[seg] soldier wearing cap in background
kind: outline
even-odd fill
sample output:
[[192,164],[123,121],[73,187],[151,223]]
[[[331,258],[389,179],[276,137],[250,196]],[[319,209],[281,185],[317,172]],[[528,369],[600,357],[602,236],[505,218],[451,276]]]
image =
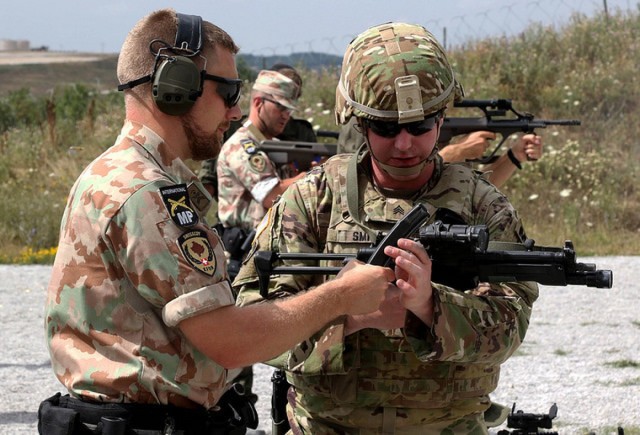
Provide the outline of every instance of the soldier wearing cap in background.
[[[310,122],[304,119],[291,116],[281,133],[275,136],[278,140],[288,141],[317,142],[317,136]],[[208,159],[203,162],[199,173],[199,177],[208,191],[217,202],[218,197],[218,181],[216,169],[217,163],[217,159]],[[281,63],[276,63],[269,68],[269,70],[278,72],[294,81],[297,86],[297,92],[293,98],[294,102],[298,100],[302,94],[303,81],[301,76],[295,68],[287,64]],[[249,116],[243,115],[241,119],[231,121],[230,126],[225,135],[225,141],[231,137],[246,121]],[[279,174],[281,178],[288,178],[294,175],[295,169],[294,165],[284,165],[279,168]]]
[[[223,227],[222,236],[228,258],[228,271],[231,281],[235,278],[245,253],[250,245],[256,227],[275,199],[291,184],[305,174],[298,174],[291,178],[281,179],[275,165],[258,147],[261,141],[273,139],[283,131],[294,109],[299,90],[298,85],[290,78],[278,72],[270,70],[262,70],[254,83],[250,99],[250,110],[247,121],[223,144],[217,161],[218,193],[218,220]],[[242,384],[250,397],[256,402],[257,396],[252,393],[253,371],[251,366],[245,368],[236,380]]]
[[292,111],[296,109],[295,102],[298,91],[296,83],[284,75],[274,71],[264,70],[259,73],[252,89],[248,120],[224,144],[219,155],[217,167],[218,181],[218,218],[225,228],[237,227],[249,232],[256,228],[267,210],[278,196],[292,183],[304,175],[299,174],[292,178],[282,179],[277,174],[276,167],[270,160],[267,155],[259,150],[258,146],[261,141],[272,139],[282,132],[290,117]]
[[[260,251],[287,253],[355,253],[375,242],[417,204],[423,204],[431,214],[431,222],[443,215],[470,225],[487,225],[491,240],[523,243],[526,237],[519,216],[506,197],[477,172],[463,165],[443,163],[436,146],[446,107],[463,94],[446,55],[434,36],[421,26],[401,23],[389,23],[367,29],[347,46],[336,94],[336,119],[342,125],[354,116],[364,134],[364,145],[355,153],[337,155],[307,173],[305,179],[290,186],[262,220],[249,254],[234,283],[239,305],[260,305],[267,300],[314,292],[326,279],[316,275],[274,275],[269,282],[268,294],[262,297],[253,256]],[[501,364],[516,350],[524,338],[538,290],[535,283],[507,282],[487,284],[474,290],[464,291],[431,281],[431,261],[422,244],[410,239],[400,239],[396,246],[386,246],[383,252],[395,261],[395,282],[389,286],[389,295],[376,313],[360,316],[343,316],[289,351],[267,362],[285,370],[289,384],[286,412],[292,433],[329,434],[487,434],[484,412],[490,407],[489,395],[497,386]],[[534,135],[524,135],[522,142],[537,140]],[[340,266],[340,260],[334,260],[322,266]],[[300,264],[294,260],[286,260],[287,265]]]

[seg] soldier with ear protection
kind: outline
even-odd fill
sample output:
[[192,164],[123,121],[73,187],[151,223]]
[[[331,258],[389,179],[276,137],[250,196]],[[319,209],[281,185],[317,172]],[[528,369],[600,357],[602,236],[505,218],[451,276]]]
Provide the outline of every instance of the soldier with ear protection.
[[170,8],[153,12],[137,22],[124,41],[118,62],[119,90],[123,91],[127,119],[114,145],[88,165],[72,187],[61,225],[59,245],[48,289],[45,311],[45,331],[54,373],[69,393],[58,393],[39,404],[38,429],[40,434],[241,434],[258,425],[256,412],[239,387],[230,384],[239,368],[271,357],[298,343],[338,316],[376,311],[394,275],[390,269],[353,262],[339,278],[301,297],[245,308],[235,307],[220,237],[204,220],[212,199],[184,160],[203,160],[217,156],[230,121],[241,116],[237,106],[242,86],[235,64],[236,44],[224,30],[194,15],[179,14]]

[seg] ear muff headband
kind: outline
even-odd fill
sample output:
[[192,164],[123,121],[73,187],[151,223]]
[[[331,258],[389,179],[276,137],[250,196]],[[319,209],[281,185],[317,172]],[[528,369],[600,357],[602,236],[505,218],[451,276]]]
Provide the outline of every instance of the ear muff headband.
[[200,16],[177,13],[178,27],[173,47],[166,43],[157,40],[151,41],[150,50],[154,53],[152,45],[157,42],[166,45],[155,52],[156,63],[152,74],[118,86],[118,90],[130,89],[140,84],[152,81],[152,96],[159,109],[164,113],[176,116],[184,115],[188,112],[202,93],[202,73],[191,58],[198,55],[202,48],[202,20]]

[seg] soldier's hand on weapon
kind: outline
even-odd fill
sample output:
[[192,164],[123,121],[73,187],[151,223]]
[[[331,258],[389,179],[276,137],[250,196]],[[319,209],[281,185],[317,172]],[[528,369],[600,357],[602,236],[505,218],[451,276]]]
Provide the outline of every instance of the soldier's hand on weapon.
[[467,160],[478,159],[484,156],[485,152],[491,144],[490,142],[496,138],[496,134],[489,131],[474,131],[476,132],[469,133],[462,141],[450,144],[440,150],[440,154],[446,162],[463,162]]
[[431,277],[432,263],[423,245],[415,240],[400,238],[397,247],[389,246],[385,247],[384,253],[393,259],[395,264],[396,285],[402,293],[400,299],[405,308],[411,311],[427,325],[432,325],[433,309]]
[[357,260],[351,260],[345,265],[335,279],[340,281],[340,287],[344,289],[342,296],[346,299],[346,314],[354,315],[371,313],[377,310],[384,299],[388,297],[389,287],[395,278],[395,274],[390,268],[365,264]]
[[378,310],[372,313],[361,315],[347,316],[346,327],[346,336],[365,328],[384,329],[394,329],[403,327],[405,322],[407,310],[401,300],[401,291],[395,286],[390,284],[384,299],[380,304]]
[[511,148],[514,155],[520,162],[531,161],[536,161],[542,156],[543,150],[543,142],[541,137],[535,134],[526,134],[519,139]]

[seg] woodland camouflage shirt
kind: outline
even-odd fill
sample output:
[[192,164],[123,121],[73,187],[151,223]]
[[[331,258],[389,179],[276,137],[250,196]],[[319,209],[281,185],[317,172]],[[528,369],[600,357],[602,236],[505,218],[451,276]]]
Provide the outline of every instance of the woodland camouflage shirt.
[[[422,433],[420,426],[441,423],[483,413],[489,404],[488,394],[497,386],[500,365],[518,348],[526,333],[533,303],[539,294],[535,283],[499,283],[465,292],[434,282],[434,324],[430,329],[409,313],[404,328],[397,330],[366,329],[344,337],[344,318],[338,318],[309,339],[269,363],[287,370],[289,380],[295,387],[294,411],[299,425],[312,433],[333,433],[324,424],[345,428],[369,428],[374,433],[381,428],[382,409],[398,409],[396,427],[411,427]],[[457,213],[467,225],[488,225],[491,240],[523,242],[525,235],[516,212],[507,199],[479,174],[461,165],[447,165],[438,156],[434,174],[429,184],[412,199],[386,197],[372,185],[364,162],[358,166],[359,206],[366,229],[359,226],[350,215],[347,205],[348,163],[352,156],[345,154],[335,156],[289,188],[270,210],[260,225],[255,242],[234,284],[240,292],[236,304],[245,305],[261,301],[252,257],[258,249],[285,252],[354,252],[371,244],[377,231],[387,231],[417,202],[423,203],[433,216],[437,209],[445,208]],[[271,278],[268,289],[269,297],[283,297],[309,289],[321,283],[321,276],[279,274]],[[300,260],[287,260],[285,265],[303,265]],[[339,260],[320,265],[341,266]]]

